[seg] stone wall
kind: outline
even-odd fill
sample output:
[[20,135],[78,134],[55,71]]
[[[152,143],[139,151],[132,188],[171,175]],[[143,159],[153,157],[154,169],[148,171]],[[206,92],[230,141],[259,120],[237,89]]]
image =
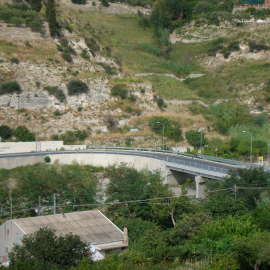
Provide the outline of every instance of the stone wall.
[[41,151],[58,150],[62,148],[63,148],[63,141],[39,141],[35,142],[0,142],[0,154],[16,153],[31,152]]

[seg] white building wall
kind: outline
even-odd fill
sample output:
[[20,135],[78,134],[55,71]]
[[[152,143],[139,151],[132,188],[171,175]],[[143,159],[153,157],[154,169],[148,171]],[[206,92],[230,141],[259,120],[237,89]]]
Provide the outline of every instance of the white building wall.
[[34,142],[0,142],[0,154],[16,153],[29,152],[44,151],[55,150],[59,150],[64,147],[63,146],[63,141],[38,141]]
[[17,226],[15,222],[11,220],[6,222],[0,226],[0,263],[8,261],[8,253],[11,251],[15,244],[20,244],[22,239],[24,235],[23,231]]

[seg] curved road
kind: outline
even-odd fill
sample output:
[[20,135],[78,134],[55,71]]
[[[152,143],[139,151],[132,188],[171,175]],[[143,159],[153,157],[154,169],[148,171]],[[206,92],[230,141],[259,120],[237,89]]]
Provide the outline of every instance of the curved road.
[[153,149],[138,149],[140,150],[132,149],[125,150],[123,149],[105,148],[101,148],[93,147],[93,149],[86,150],[68,151],[55,151],[33,152],[23,153],[1,154],[0,159],[6,158],[11,160],[15,157],[28,157],[54,155],[68,154],[72,155],[81,154],[105,154],[137,156],[148,157],[153,159],[157,159],[163,161],[169,169],[176,171],[187,173],[194,175],[198,175],[209,178],[214,179],[220,179],[228,175],[229,171],[238,168],[248,168],[256,165],[253,164],[245,163],[235,161],[216,158],[214,157],[198,155],[190,155],[173,153],[168,151],[157,151]]

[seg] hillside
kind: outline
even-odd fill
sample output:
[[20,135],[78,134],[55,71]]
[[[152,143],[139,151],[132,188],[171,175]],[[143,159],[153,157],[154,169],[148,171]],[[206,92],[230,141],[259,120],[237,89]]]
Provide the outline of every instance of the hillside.
[[[256,155],[266,154],[267,135],[269,131],[268,124],[269,98],[268,87],[269,59],[270,55],[268,22],[261,23],[251,22],[239,25],[229,22],[224,22],[217,25],[203,23],[198,25],[191,21],[182,27],[177,27],[170,35],[170,44],[162,45],[153,33],[152,27],[143,27],[138,11],[145,16],[151,13],[151,8],[112,3],[107,7],[102,6],[100,2],[88,1],[86,5],[78,5],[64,0],[56,2],[57,21],[61,26],[61,37],[51,37],[48,24],[44,21],[41,34],[28,27],[18,27],[19,22],[11,23],[2,19],[0,30],[0,66],[2,83],[13,81],[18,82],[22,92],[2,93],[0,97],[0,110],[1,124],[14,128],[23,125],[36,135],[37,139],[63,138],[69,143],[74,143],[85,139],[85,143],[94,144],[132,145],[149,147],[161,145],[160,130],[155,134],[147,122],[155,116],[163,117],[181,126],[183,138],[187,131],[203,130],[204,135],[208,138],[208,150],[210,154],[216,141],[222,140],[217,144],[223,149],[218,149],[219,154],[227,156],[244,155],[249,150],[237,151],[231,150],[230,138],[242,136],[246,140],[237,130],[256,131],[254,138],[263,143],[255,149]],[[224,119],[227,123],[226,130],[218,127],[220,118],[217,111],[227,110],[226,107],[238,109],[240,103],[243,110],[232,114],[238,119]],[[192,141],[184,139],[175,141],[165,132],[167,146],[188,146]],[[78,80],[86,85],[85,89],[77,94]],[[75,80],[75,92],[70,91],[67,86]],[[73,134],[78,130],[85,135],[80,138]],[[44,6],[39,14],[45,14]],[[256,125],[261,118],[263,123]]]

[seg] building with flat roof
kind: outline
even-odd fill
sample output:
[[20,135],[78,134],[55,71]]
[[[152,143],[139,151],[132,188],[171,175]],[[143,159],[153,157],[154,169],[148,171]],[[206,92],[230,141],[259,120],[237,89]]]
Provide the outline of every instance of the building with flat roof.
[[98,210],[91,210],[89,211],[83,211],[61,214],[14,219],[7,221],[0,226],[0,262],[3,263],[8,261],[8,254],[12,249],[15,244],[20,244],[24,236],[34,233],[41,228],[46,227],[54,230],[57,235],[73,234],[78,236],[91,247],[91,250],[99,252],[98,257],[101,258],[105,256],[106,251],[118,249],[123,249],[128,247],[127,230],[122,231],[110,220]]

